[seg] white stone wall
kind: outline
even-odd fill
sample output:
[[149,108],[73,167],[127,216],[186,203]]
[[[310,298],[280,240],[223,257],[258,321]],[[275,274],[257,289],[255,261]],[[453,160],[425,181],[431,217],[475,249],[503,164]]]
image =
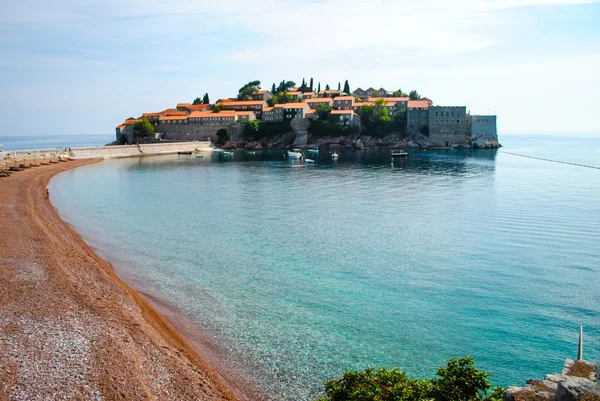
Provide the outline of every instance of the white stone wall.
[[496,117],[495,115],[472,115],[471,118],[471,133],[472,137],[498,138],[497,132]]

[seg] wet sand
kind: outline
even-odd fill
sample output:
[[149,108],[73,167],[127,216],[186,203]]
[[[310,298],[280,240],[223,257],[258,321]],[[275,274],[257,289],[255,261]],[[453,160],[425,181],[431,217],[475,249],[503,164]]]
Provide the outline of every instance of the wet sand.
[[144,297],[129,287],[59,216],[45,195],[47,184],[51,177],[63,171],[95,162],[90,160],[53,164],[14,173],[9,178],[0,178],[0,400],[63,399],[126,400],[231,400],[246,399],[237,389],[235,394],[225,380]]

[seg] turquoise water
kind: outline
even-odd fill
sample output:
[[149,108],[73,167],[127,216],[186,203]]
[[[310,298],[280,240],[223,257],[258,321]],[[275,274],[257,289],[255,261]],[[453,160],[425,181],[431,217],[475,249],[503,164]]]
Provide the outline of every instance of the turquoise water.
[[[515,157],[494,151],[412,152],[408,160],[392,163],[388,151],[342,152],[339,162],[334,162],[323,152],[314,167],[282,160],[282,152],[236,153],[233,159],[218,155],[197,159],[187,155],[108,161],[64,173],[51,181],[52,200],[62,215],[123,275],[160,296],[195,320],[221,347],[229,364],[241,375],[250,378],[269,400],[311,400],[320,394],[322,383],[346,370],[378,365],[403,368],[412,376],[429,376],[450,357],[472,354],[480,367],[493,372],[495,384],[517,384],[560,370],[565,357],[575,357],[579,324],[585,325],[585,357],[600,360],[600,171]],[[600,138],[514,137],[503,137],[504,150],[600,166]]]
[[0,135],[0,149],[4,151],[46,149],[83,147],[94,146],[102,146],[115,140],[115,135],[47,135],[27,136],[23,135],[17,136],[8,136]]

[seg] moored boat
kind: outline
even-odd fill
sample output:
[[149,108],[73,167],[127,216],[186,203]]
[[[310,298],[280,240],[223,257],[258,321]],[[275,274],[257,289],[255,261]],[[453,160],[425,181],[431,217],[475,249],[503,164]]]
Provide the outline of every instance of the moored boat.
[[300,150],[301,149],[293,149],[292,151],[288,151],[287,154],[289,160],[293,159],[302,160],[304,156],[303,155]]
[[399,150],[392,150],[391,152],[391,156],[394,157],[404,157],[408,156],[408,153],[401,149]]

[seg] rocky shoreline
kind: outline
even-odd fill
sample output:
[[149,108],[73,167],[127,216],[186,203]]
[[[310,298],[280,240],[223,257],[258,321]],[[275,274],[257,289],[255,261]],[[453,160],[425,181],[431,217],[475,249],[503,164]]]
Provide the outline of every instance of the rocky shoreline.
[[361,136],[316,137],[309,135],[302,135],[291,133],[270,138],[262,141],[230,140],[223,145],[223,148],[231,150],[241,149],[246,150],[258,150],[279,149],[317,147],[363,150],[368,149],[416,149],[424,150],[433,149],[498,149],[502,146],[495,137],[483,137],[483,136],[472,138],[466,145],[462,144],[452,145],[448,147],[433,146],[426,136],[418,134],[405,137],[396,134],[383,137]]

